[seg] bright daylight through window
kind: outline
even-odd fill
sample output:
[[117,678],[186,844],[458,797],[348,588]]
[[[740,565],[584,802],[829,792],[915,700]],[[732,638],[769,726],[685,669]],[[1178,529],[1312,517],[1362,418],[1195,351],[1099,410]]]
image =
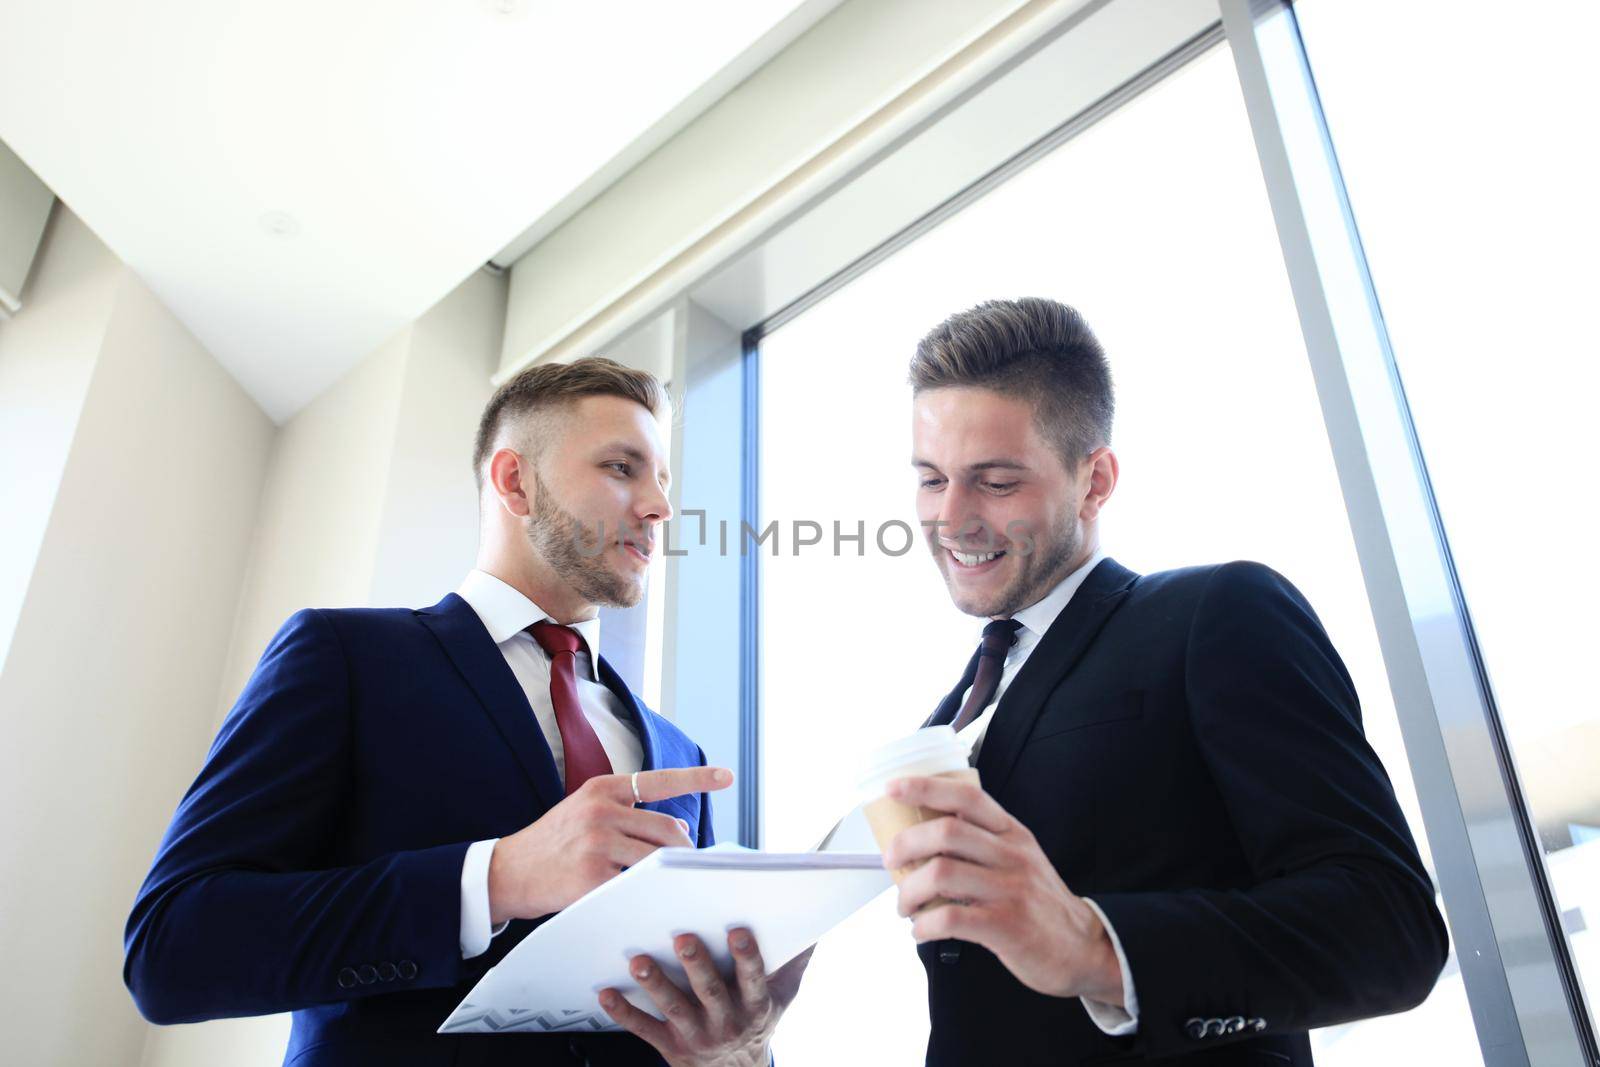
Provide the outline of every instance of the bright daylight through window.
[[1303,0],[1296,9],[1464,592],[1580,975],[1587,981],[1591,1018],[1600,984],[1600,713],[1587,672],[1596,634],[1589,607],[1600,597],[1600,578],[1592,564],[1594,472],[1593,405],[1600,378],[1592,308],[1600,277],[1593,250],[1600,241],[1600,154],[1592,130],[1599,81],[1589,52],[1600,31],[1600,8],[1565,3],[1559,23],[1515,16],[1486,4]]
[[[917,727],[958,677],[982,624],[955,611],[922,543],[896,557],[876,543],[875,531],[893,519],[914,524],[907,361],[920,335],[949,314],[989,298],[1038,295],[1079,307],[1106,347],[1119,393],[1114,443],[1123,477],[1103,519],[1103,546],[1121,563],[1141,572],[1241,558],[1263,561],[1294,581],[1314,606],[1357,682],[1368,737],[1384,761],[1425,858],[1429,852],[1231,55],[1220,45],[762,341],[761,523],[814,520],[827,532],[820,546],[763,558],[761,641],[764,847],[806,849],[851,805],[855,768],[840,752],[862,752]],[[925,984],[907,924],[896,916],[891,893],[826,940],[778,1037],[777,1056],[820,1063],[846,1046],[860,1063],[919,1065],[927,1031]],[[1459,972],[1452,961],[1430,999],[1411,1013],[1314,1033],[1316,1060],[1332,1067],[1385,1061],[1475,1063],[1479,1056]],[[823,628],[860,635],[861,654],[821,661]],[[865,540],[832,552],[834,522],[849,536],[865,523]],[[905,537],[891,532],[884,543],[898,551]]]

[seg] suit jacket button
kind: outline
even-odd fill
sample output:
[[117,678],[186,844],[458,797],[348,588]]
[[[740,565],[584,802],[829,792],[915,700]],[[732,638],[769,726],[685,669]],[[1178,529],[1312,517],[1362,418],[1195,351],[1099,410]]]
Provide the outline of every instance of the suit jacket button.
[[353,968],[345,967],[338,972],[337,979],[338,983],[341,988],[348,989],[355,987],[358,983],[358,977],[356,972]]
[[359,982],[363,985],[369,985],[375,983],[378,978],[378,972],[371,964],[361,965],[357,972]]
[[1185,1031],[1190,1038],[1198,1040],[1206,1036],[1207,1029],[1206,1022],[1198,1018],[1190,1018],[1184,1025]]
[[398,965],[397,972],[400,978],[408,981],[414,979],[418,973],[416,965],[412,961],[406,960],[402,960]]
[[384,982],[389,982],[394,980],[397,974],[397,969],[393,963],[385,961],[378,964],[377,971],[379,979]]

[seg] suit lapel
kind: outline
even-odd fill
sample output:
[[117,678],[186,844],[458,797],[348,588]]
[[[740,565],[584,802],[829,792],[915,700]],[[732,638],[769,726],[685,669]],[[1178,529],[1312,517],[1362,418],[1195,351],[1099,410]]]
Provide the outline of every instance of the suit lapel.
[[1005,785],[1048,696],[1080,660],[1106,622],[1126,598],[1138,576],[1108,557],[1094,568],[1047,631],[1002,696],[980,750],[978,767],[985,791],[996,795]]
[[[636,731],[641,741],[642,753],[642,771],[661,768],[664,756],[658,731],[652,716],[647,713],[643,705],[621,677],[602,656],[597,660],[597,674],[600,681],[615,694],[632,716]],[[643,809],[661,812],[668,812],[666,801],[654,801],[638,805]]]
[[417,611],[418,618],[431,630],[519,760],[547,810],[565,797],[554,760],[520,684],[473,609],[457,594],[451,593],[435,606]]
[[651,770],[660,766],[660,740],[651,717],[645,713],[642,705],[621,677],[602,656],[597,659],[597,674],[599,681],[611,690],[629,712],[642,745],[642,770]]

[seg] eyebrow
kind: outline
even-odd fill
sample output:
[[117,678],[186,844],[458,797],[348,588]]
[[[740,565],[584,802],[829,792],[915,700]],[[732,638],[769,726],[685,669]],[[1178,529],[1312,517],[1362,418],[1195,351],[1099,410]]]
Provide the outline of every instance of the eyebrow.
[[[1026,471],[1030,469],[1027,465],[1014,460],[1004,459],[991,459],[968,465],[965,470],[971,472],[978,472],[996,469]],[[924,459],[913,457],[912,462],[912,467],[924,467],[935,470],[939,469],[936,465]]]

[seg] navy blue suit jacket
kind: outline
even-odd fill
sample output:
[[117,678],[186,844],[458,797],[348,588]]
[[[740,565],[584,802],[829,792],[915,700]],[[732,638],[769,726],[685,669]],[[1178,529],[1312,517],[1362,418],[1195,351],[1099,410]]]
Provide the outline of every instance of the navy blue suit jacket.
[[[436,1035],[435,1029],[477,980],[538,923],[514,921],[483,956],[463,961],[459,945],[460,882],[465,851],[473,841],[512,834],[541,816],[564,797],[557,768],[521,687],[473,609],[455,593],[428,609],[313,609],[297,612],[274,637],[173,818],[127,924],[124,978],[140,1010],[150,1022],[171,1023],[294,1011],[286,1062],[301,1067],[380,1063],[429,1067],[462,1064],[660,1064],[652,1049],[629,1035]],[[702,765],[705,754],[678,729],[643,706],[602,657],[598,676],[633,712],[646,768]],[[684,819],[701,847],[713,843],[709,801],[701,794],[644,805]]]

